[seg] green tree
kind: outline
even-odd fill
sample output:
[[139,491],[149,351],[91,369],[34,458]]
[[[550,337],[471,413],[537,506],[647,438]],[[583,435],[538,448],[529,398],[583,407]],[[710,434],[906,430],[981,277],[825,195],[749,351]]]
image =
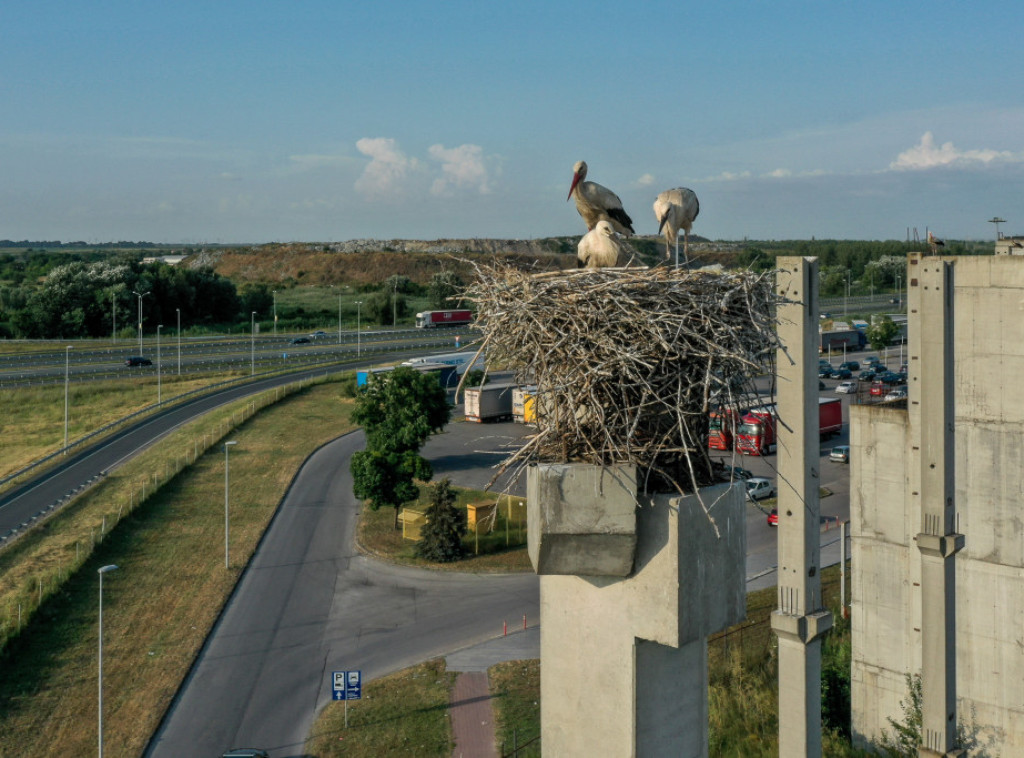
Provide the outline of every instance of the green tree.
[[416,546],[416,555],[437,562],[454,562],[462,557],[462,537],[467,533],[466,513],[454,506],[455,496],[448,477],[432,484],[431,495],[431,504],[426,513],[427,523],[421,528],[421,539]]
[[398,529],[398,508],[418,495],[413,479],[428,480],[432,477],[432,470],[428,462],[419,455],[419,450],[431,434],[441,430],[450,419],[451,409],[448,405],[445,391],[439,386],[436,377],[418,372],[408,367],[398,367],[394,371],[371,376],[365,389],[357,397],[351,419],[363,426],[367,441],[367,449],[353,455],[351,466],[356,497],[367,500],[374,511],[384,506],[395,507],[395,528]]
[[490,377],[486,375],[485,371],[478,369],[470,369],[467,373],[463,385],[465,387],[478,387],[486,385],[490,381]]
[[459,294],[465,286],[463,280],[454,272],[445,271],[433,274],[428,289],[428,295],[432,308],[439,310],[449,309],[452,305],[448,299]]
[[899,327],[888,316],[884,316],[877,320],[865,330],[865,336],[875,351],[879,351],[888,346],[899,331]]
[[391,325],[395,323],[394,317],[403,318],[408,315],[408,306],[405,298],[402,294],[395,295],[393,291],[388,290],[374,293],[368,296],[364,311],[370,319],[382,325]]

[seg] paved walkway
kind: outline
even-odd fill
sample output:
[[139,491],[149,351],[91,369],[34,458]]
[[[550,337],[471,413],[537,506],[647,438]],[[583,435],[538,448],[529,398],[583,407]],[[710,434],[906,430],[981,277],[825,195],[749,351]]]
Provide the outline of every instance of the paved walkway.
[[540,658],[539,627],[535,626],[525,630],[519,629],[508,634],[453,653],[446,657],[447,670],[459,672],[451,696],[450,709],[455,746],[452,758],[501,758],[496,741],[495,726],[487,670],[491,666],[504,661]]

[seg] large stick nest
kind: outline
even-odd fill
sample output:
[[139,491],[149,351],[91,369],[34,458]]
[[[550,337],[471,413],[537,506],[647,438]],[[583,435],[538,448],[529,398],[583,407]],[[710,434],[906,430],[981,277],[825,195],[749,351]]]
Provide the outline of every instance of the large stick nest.
[[771,274],[656,268],[651,269],[611,268],[530,274],[506,266],[477,268],[477,280],[465,294],[475,303],[488,363],[515,369],[517,381],[536,385],[537,432],[502,468],[534,462],[584,462],[599,465],[634,463],[640,469],[646,491],[693,491],[716,478],[707,448],[709,412],[719,407],[740,408],[754,396],[752,377],[770,371],[778,341],[773,322],[775,302]]

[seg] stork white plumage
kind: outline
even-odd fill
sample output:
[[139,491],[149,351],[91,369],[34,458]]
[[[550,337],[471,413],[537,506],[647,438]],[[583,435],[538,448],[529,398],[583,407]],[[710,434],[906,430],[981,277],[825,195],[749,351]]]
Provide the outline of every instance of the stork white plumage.
[[675,188],[660,193],[653,205],[655,215],[659,223],[659,232],[664,234],[666,241],[666,260],[671,257],[671,245],[675,243],[676,259],[676,265],[679,265],[678,246],[678,233],[680,229],[684,229],[684,261],[688,261],[688,238],[694,221],[699,213],[699,202],[695,193],[687,188]]
[[574,197],[577,209],[587,226],[588,230],[593,230],[601,219],[608,221],[614,230],[627,237],[635,234],[631,219],[623,208],[620,198],[608,188],[594,182],[584,181],[588,168],[586,162],[578,161],[574,166],[574,175],[567,200]]
[[582,237],[578,245],[578,258],[580,267],[597,269],[607,267],[623,267],[629,265],[635,255],[635,251],[624,241],[618,238],[611,223],[603,219],[598,221],[594,228]]
[[939,247],[945,247],[944,241],[940,239],[935,237],[931,231],[927,231],[927,240],[929,245],[931,249],[932,254],[937,254]]

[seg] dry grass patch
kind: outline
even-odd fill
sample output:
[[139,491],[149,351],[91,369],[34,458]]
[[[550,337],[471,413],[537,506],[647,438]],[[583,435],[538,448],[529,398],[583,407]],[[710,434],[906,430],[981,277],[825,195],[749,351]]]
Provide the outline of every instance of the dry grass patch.
[[[217,443],[205,454],[149,497],[104,538],[80,569],[67,579],[2,653],[0,685],[0,755],[38,756],[91,754],[96,744],[97,567],[111,562],[121,567],[104,579],[104,621],[105,741],[111,755],[138,755],[147,743],[301,463],[317,447],[351,428],[348,419],[351,402],[340,397],[337,384],[322,384],[290,396],[234,430],[222,424],[217,440],[227,433],[239,442],[231,452],[231,569],[225,572],[223,522],[224,472],[222,447]],[[66,528],[62,552],[67,557],[106,514],[110,519],[109,490],[97,489],[76,509],[89,516],[77,526],[64,526],[55,519],[47,529],[51,536]],[[130,486],[111,477],[105,487]],[[34,567],[30,555],[22,558]]]
[[354,758],[376,758],[383,755],[392,758],[447,758],[452,755],[453,744],[448,710],[450,693],[456,674],[446,672],[444,659],[436,659],[365,684],[363,688],[363,698],[348,705],[348,729],[345,728],[345,703],[333,702],[326,706],[313,726],[311,736],[306,746],[306,754],[315,758],[331,758],[335,756]]
[[[0,433],[4,441],[4,454],[0,460],[0,477],[6,476],[32,462],[60,450],[64,440],[64,386],[58,385],[26,388],[9,388],[0,393]],[[155,376],[91,383],[87,382],[71,384],[69,388],[69,440],[73,441],[97,429],[156,403],[157,397],[157,382]],[[182,394],[232,378],[235,374],[218,374],[199,377],[165,376],[162,380],[162,394],[165,404]]]

